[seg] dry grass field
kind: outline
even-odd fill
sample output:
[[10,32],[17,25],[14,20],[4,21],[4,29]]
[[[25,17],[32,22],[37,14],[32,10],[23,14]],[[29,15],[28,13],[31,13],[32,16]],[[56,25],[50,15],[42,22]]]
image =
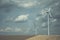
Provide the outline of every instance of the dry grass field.
[[27,39],[25,40],[60,40],[60,36],[58,35],[49,35],[51,36],[45,35],[37,35],[39,36],[35,36]]
[[31,36],[27,36],[15,35],[16,36],[9,35],[11,36],[5,35],[6,36],[0,35],[0,40],[60,40],[60,36],[58,35],[54,35],[46,36],[48,35],[43,35]]

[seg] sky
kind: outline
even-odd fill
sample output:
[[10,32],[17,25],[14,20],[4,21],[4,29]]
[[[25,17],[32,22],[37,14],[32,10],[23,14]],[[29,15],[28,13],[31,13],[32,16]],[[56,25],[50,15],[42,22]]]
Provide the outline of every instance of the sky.
[[[46,12],[47,10],[50,14],[51,12],[52,18],[51,16],[49,21],[51,22],[49,23],[50,29],[50,35],[60,35],[60,31],[59,33],[60,27],[60,7],[59,3],[60,5],[60,0],[0,0],[0,35],[37,35],[38,34],[43,35],[47,35],[48,33],[48,17]],[[50,12],[49,10],[50,8]]]

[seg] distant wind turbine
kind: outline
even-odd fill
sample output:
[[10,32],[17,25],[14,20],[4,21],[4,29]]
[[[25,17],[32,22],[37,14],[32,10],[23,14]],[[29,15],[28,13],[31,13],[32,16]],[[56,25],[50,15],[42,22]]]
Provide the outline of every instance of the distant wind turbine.
[[33,22],[33,27],[34,35],[38,35],[38,28],[39,28],[37,24],[37,21],[35,19]]

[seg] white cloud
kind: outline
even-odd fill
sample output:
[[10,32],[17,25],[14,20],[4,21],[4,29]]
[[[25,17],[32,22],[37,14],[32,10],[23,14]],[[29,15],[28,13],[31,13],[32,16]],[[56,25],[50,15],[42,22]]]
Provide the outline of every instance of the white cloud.
[[41,17],[36,17],[38,18],[34,19],[38,21],[40,18]]
[[60,2],[56,2],[53,6],[58,6]]
[[42,26],[46,26],[46,25],[45,21],[43,24],[42,22]]
[[3,21],[11,22],[15,22],[24,21],[28,20],[28,18],[29,14],[24,14],[26,15],[20,15],[16,17],[8,17],[4,20]]
[[22,29],[21,28],[17,28],[5,27],[7,28],[2,29],[4,28],[0,29],[0,32],[22,32]]
[[53,19],[52,22],[56,22],[57,20],[58,19]]
[[4,29],[6,30],[4,31],[10,32],[8,31],[12,31],[12,28],[8,27]]
[[58,2],[54,4],[57,5],[55,6],[59,5],[59,2]]
[[23,30],[19,28],[15,28],[15,32],[19,32]]
[[17,21],[26,21],[27,20],[29,15],[27,14],[25,15],[20,15],[16,17],[14,21],[16,22]]
[[40,2],[34,1],[26,1],[16,0],[12,0],[16,5],[20,7],[29,8],[37,5],[41,3]]
[[35,5],[34,3],[30,2],[26,3],[24,3],[19,6],[26,7],[31,7]]
[[8,27],[5,28],[3,29],[4,28],[0,29],[0,32],[8,32],[12,31],[12,28]]

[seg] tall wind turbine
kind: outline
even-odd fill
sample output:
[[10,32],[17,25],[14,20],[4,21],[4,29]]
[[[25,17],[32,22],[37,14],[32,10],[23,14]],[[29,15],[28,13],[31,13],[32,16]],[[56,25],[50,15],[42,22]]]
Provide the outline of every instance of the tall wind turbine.
[[52,17],[51,12],[51,8],[50,8],[45,12],[47,13],[48,21],[48,35],[50,35],[49,23],[50,17]]

